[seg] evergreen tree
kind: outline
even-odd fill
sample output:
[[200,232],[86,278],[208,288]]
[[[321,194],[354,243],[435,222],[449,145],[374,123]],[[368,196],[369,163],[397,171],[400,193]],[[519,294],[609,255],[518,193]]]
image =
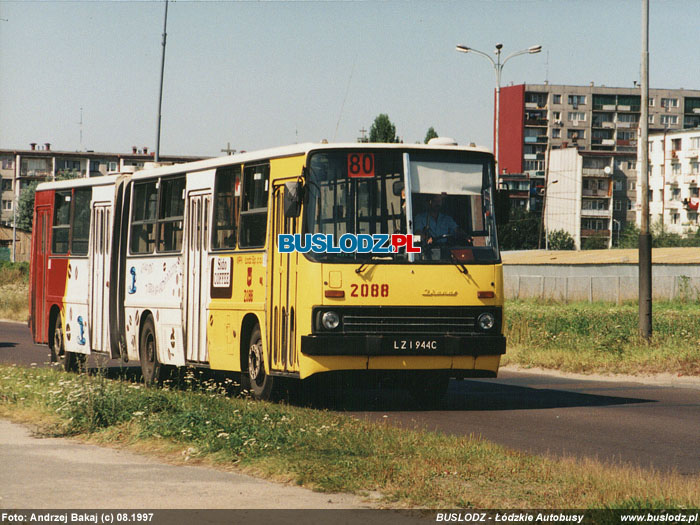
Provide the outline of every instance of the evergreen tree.
[[432,126],[428,129],[428,130],[425,137],[424,142],[426,144],[433,138],[438,138],[438,134]]
[[380,143],[398,143],[399,139],[396,135],[396,129],[394,124],[390,120],[388,114],[379,114],[375,119],[370,129],[369,138],[369,142]]

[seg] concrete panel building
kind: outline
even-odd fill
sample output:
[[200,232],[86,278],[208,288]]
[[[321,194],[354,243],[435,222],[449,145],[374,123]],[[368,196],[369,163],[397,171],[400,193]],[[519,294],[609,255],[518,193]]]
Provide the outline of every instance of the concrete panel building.
[[[499,173],[521,173],[543,176],[545,168],[545,156],[548,145],[552,150],[573,147],[584,150],[630,153],[636,155],[641,98],[639,86],[627,88],[597,86],[592,83],[588,86],[544,84],[521,84],[501,88],[499,130]],[[700,90],[668,89],[650,89],[649,110],[649,123],[651,132],[700,127]]]
[[[652,224],[656,223],[662,225],[666,231],[683,235],[697,230],[699,224],[698,219],[700,200],[700,128],[680,131],[649,134],[649,183],[650,219]],[[636,206],[636,219],[638,226],[641,221],[641,206]],[[638,194],[636,202],[641,202]]]
[[[111,153],[88,151],[84,152],[54,151],[49,142],[42,145],[32,142],[29,149],[0,149],[0,225],[12,226],[14,210],[19,198],[20,191],[33,181],[46,181],[65,174],[73,174],[84,177],[103,176],[110,172],[135,171],[143,168],[146,164],[154,161],[154,154],[145,147],[141,149],[134,147],[131,153]],[[190,156],[160,156],[161,163],[175,163],[199,160],[206,157]]]

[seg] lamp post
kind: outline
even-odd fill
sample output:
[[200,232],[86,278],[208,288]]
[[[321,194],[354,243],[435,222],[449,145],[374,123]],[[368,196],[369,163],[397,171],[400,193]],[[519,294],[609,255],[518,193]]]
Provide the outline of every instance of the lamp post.
[[500,98],[501,73],[504,66],[507,61],[516,56],[526,54],[535,54],[541,52],[542,46],[540,45],[533,46],[516,52],[508,56],[501,63],[501,51],[504,44],[496,43],[495,50],[496,60],[486,53],[477,50],[464,45],[456,45],[456,51],[464,53],[474,53],[482,56],[488,59],[494,67],[496,78],[496,91],[495,114],[495,139],[494,152],[497,164],[499,160],[499,130]]

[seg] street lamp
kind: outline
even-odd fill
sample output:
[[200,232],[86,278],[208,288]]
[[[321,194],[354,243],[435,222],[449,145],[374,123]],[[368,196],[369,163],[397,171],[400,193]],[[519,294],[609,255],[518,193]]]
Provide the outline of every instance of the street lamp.
[[501,73],[504,66],[507,61],[516,56],[526,54],[535,54],[541,52],[543,46],[539,45],[534,46],[515,52],[508,56],[501,63],[501,51],[503,44],[497,42],[495,49],[496,61],[490,55],[464,45],[456,45],[456,51],[464,53],[474,53],[482,56],[486,58],[490,61],[494,68],[496,76],[496,95],[495,118],[495,141],[494,152],[497,164],[499,160],[499,124],[500,102]]

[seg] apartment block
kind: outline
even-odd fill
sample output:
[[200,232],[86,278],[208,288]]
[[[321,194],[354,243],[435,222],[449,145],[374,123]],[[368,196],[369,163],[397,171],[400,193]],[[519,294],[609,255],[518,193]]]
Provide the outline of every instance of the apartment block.
[[[641,95],[639,86],[628,88],[597,86],[592,83],[588,86],[546,84],[521,84],[501,88],[499,127],[499,173],[524,173],[543,176],[545,168],[545,155],[548,148],[555,149],[575,148],[586,151],[599,151],[637,154],[638,128],[641,111]],[[649,124],[651,132],[700,127],[700,90],[668,89],[649,89]]]
[[618,242],[620,230],[629,222],[635,221],[636,184],[636,153],[583,150],[573,147],[562,149],[551,150],[545,192],[545,231],[565,230],[573,237],[577,249],[593,244],[602,247],[610,247]]
[[[695,129],[671,132],[655,133],[649,135],[649,200],[650,220],[652,224],[657,223],[663,224],[666,231],[683,235],[698,228],[698,210],[700,203],[700,159],[700,128]],[[636,219],[638,226],[641,222],[641,204],[636,209]],[[639,183],[637,201],[641,203]]]
[[[154,161],[154,154],[145,147],[140,149],[134,146],[131,153],[109,153],[89,151],[85,152],[53,151],[49,142],[43,144],[31,143],[29,149],[24,150],[14,149],[0,149],[0,225],[12,226],[14,210],[19,198],[20,191],[33,181],[43,181],[69,174],[85,177],[103,176],[111,172],[134,171],[141,169],[148,163]],[[206,157],[186,156],[160,156],[160,162],[168,164],[198,160]]]

